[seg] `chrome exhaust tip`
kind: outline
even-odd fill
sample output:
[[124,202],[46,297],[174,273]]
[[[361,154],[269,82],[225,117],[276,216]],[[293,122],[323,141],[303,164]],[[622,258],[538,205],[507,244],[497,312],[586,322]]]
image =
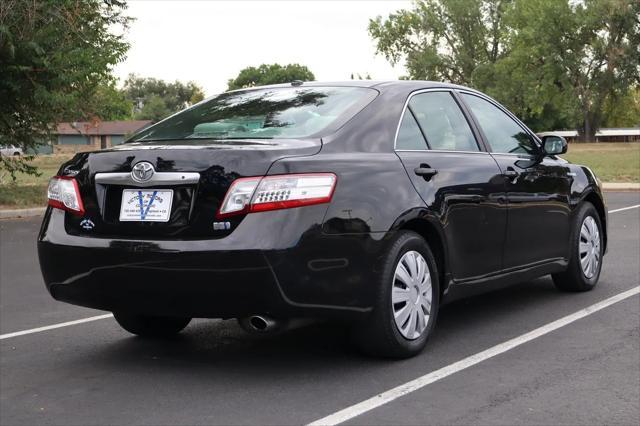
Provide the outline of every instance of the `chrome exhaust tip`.
[[276,322],[273,319],[259,315],[255,315],[250,317],[249,317],[248,321],[250,326],[256,331],[261,332],[266,332],[270,329],[272,329],[276,326]]
[[255,334],[260,334],[273,332],[284,328],[286,321],[274,319],[274,318],[264,315],[252,315],[248,317],[238,319],[240,326],[247,332]]

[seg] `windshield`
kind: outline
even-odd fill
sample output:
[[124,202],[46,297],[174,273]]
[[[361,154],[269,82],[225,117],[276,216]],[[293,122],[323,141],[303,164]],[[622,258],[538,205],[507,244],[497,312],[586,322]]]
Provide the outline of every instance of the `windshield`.
[[156,124],[133,136],[128,142],[136,142],[183,139],[250,139],[301,138],[317,135],[324,131],[336,129],[368,104],[378,93],[373,89],[358,87],[302,87],[286,88],[270,88],[224,93],[196,105]]

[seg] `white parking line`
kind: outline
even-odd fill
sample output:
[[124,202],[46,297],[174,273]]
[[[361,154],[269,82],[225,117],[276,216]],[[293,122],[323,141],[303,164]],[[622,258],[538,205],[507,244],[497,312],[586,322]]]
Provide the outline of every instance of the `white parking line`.
[[617,209],[613,210],[609,210],[608,213],[614,213],[618,212],[632,209],[640,207],[640,204],[636,205],[635,205],[627,207]]
[[[31,329],[4,334],[0,335],[0,340],[25,335],[31,334],[58,328],[104,319],[112,317],[112,314],[104,314],[106,315],[101,315],[77,320]],[[631,206],[613,210],[609,210],[608,213],[614,213],[622,211],[636,208],[640,207],[640,204]]]
[[403,384],[325,417],[310,423],[309,426],[336,425],[344,422],[365,413],[453,374],[466,369],[488,359],[508,351],[578,320],[616,303],[640,293],[640,286],[638,286],[547,324],[532,331],[492,347],[488,349]]
[[72,321],[65,322],[37,328],[14,332],[0,335],[0,340],[6,339],[19,336],[41,332],[59,328],[73,325],[95,321],[110,318],[114,315],[110,314],[105,314]]

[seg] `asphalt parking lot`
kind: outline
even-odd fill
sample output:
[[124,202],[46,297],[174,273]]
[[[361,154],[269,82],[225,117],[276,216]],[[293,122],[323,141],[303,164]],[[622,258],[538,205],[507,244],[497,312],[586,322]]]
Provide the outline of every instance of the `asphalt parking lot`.
[[[152,341],[131,337],[108,318],[16,336],[12,333],[103,314],[53,301],[44,288],[37,263],[35,240],[41,218],[0,221],[0,421],[1,425],[208,424],[306,424],[326,417],[405,383],[459,361],[640,285],[640,193],[607,193],[610,224],[609,250],[598,288],[586,294],[557,293],[548,277],[451,304],[442,309],[434,335],[422,355],[401,362],[362,358],[349,344],[347,331],[334,324],[315,324],[262,340],[245,335],[233,321],[194,320],[181,336],[171,341]],[[362,411],[346,421],[354,424],[640,424],[640,296],[636,293],[579,319],[399,397],[393,397],[380,406]]]

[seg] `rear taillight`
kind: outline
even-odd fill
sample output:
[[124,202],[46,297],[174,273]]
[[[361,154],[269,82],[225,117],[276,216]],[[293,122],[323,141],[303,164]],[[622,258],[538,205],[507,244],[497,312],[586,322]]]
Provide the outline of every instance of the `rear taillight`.
[[299,207],[330,202],[334,191],[337,179],[336,175],[332,173],[310,173],[304,174],[277,175],[262,177],[241,178],[234,181],[228,191],[216,215],[218,219],[238,214]]
[[73,177],[63,176],[55,176],[49,181],[48,190],[48,204],[53,207],[69,211],[78,215],[84,215],[85,212],[77,181]]

